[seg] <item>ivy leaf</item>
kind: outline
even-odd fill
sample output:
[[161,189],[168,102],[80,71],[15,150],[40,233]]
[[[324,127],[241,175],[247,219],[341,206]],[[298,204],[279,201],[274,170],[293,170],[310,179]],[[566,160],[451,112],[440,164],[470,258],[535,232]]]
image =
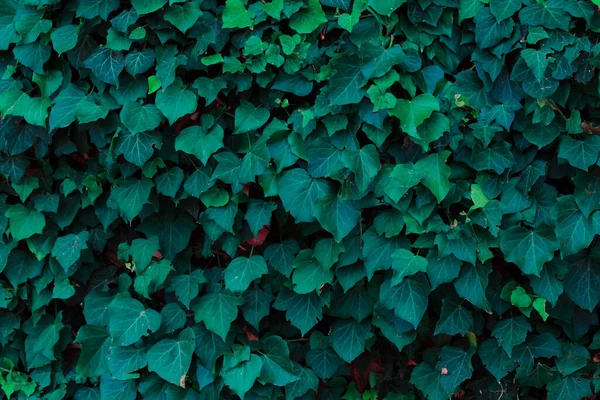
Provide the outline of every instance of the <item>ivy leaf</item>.
[[499,22],[514,15],[518,11],[521,9],[522,2],[519,0],[491,0],[490,3],[490,10],[492,14],[496,17]]
[[118,183],[119,186],[115,186],[111,192],[110,199],[112,201],[111,206],[114,205],[114,208],[119,210],[122,216],[128,221],[130,221],[140,214],[144,205],[148,200],[151,191],[154,185],[149,179],[143,179],[139,180],[135,179],[131,179]]
[[496,326],[492,332],[492,335],[497,338],[499,344],[509,356],[512,356],[512,350],[515,346],[524,342],[526,338],[527,332],[531,331],[531,326],[524,316],[518,316],[517,317],[507,318],[500,321],[496,324]]
[[165,339],[160,341],[151,347],[147,352],[148,370],[152,372],[156,372],[160,377],[169,382],[183,387],[187,373],[189,369],[195,344],[195,338],[194,333],[191,328],[186,328],[179,334],[177,339]]
[[365,349],[365,343],[372,335],[368,326],[363,323],[362,324],[353,320],[341,320],[334,323],[330,336],[330,338],[333,348],[340,357],[345,361],[349,363],[358,357]]
[[255,200],[253,199],[249,201],[246,212],[245,219],[250,227],[255,238],[259,235],[259,231],[265,226],[270,224],[272,213],[277,209],[277,205],[272,202],[267,202],[260,200]]
[[150,264],[154,255],[160,248],[157,237],[152,236],[148,239],[141,239],[141,238],[133,240],[130,247],[129,253],[132,257],[135,264],[136,270],[140,271],[144,271]]
[[300,34],[310,34],[323,23],[327,22],[327,19],[323,11],[319,0],[307,0],[307,4],[297,13],[296,12],[290,20],[290,27]]
[[418,175],[422,176],[422,182],[435,196],[440,204],[450,190],[450,183],[449,181],[451,169],[446,163],[447,158],[451,155],[449,151],[442,151],[444,152],[432,154],[418,162],[415,166]]
[[321,297],[314,292],[307,294],[300,294],[290,290],[284,290],[279,293],[273,305],[274,308],[281,311],[286,311],[286,318],[297,328],[301,331],[302,335],[304,335],[317,324],[322,317],[322,313],[325,302]]
[[120,118],[123,123],[132,134],[149,131],[156,129],[163,120],[163,117],[159,110],[155,106],[151,104],[143,106],[141,104],[134,102],[128,102],[123,107],[120,114]]
[[563,136],[561,139],[558,151],[558,157],[566,160],[574,167],[587,171],[589,167],[593,165],[597,162],[600,151],[600,137],[590,135],[585,137],[582,139],[576,139],[569,136]]
[[572,376],[565,377],[557,377],[547,385],[548,395],[548,400],[554,400],[580,399],[593,395],[590,384],[590,380],[583,378]]
[[201,161],[203,165],[206,165],[210,156],[223,147],[224,132],[220,125],[214,123],[213,116],[203,115],[201,119],[201,126],[193,126],[183,129],[177,137],[175,141],[175,149],[195,156]]
[[131,3],[136,12],[140,15],[147,14],[154,12],[158,10],[164,6],[167,2],[167,0],[133,0]]
[[242,293],[247,289],[252,281],[259,278],[268,272],[266,262],[262,256],[251,256],[250,258],[242,257],[238,257],[232,260],[225,270],[224,275],[226,288],[235,293]]
[[196,298],[200,290],[200,285],[207,282],[201,270],[196,270],[188,274],[178,275],[170,278],[170,283],[167,291],[174,291],[179,301],[184,304],[189,309],[191,301]]
[[552,210],[553,215],[557,221],[555,228],[555,233],[560,243],[561,255],[565,256],[579,252],[589,245],[598,229],[598,224],[595,220],[595,214],[592,214],[590,218],[586,218],[580,210],[573,196],[564,196],[559,198]]
[[224,341],[231,327],[232,322],[236,319],[238,312],[238,307],[243,304],[243,300],[237,297],[227,293],[209,293],[195,300],[192,304],[192,308],[195,314],[195,320],[198,322],[202,321],[210,331],[216,332]]
[[197,21],[202,13],[197,2],[189,2],[182,5],[170,5],[165,12],[164,19],[172,24],[183,33],[190,29]]
[[445,368],[446,373],[442,373],[440,379],[440,385],[448,392],[454,392],[459,385],[467,379],[471,378],[473,370],[471,363],[471,359],[475,349],[470,349],[467,351],[454,347],[446,346],[441,349],[440,356],[440,362],[437,364],[440,371]]
[[156,106],[168,120],[170,125],[172,125],[180,118],[187,114],[191,114],[197,109],[197,101],[195,93],[187,89],[178,78],[175,82],[164,90],[158,91],[156,98]]
[[558,250],[558,242],[555,237],[551,227],[543,225],[538,228],[531,230],[521,227],[512,227],[502,232],[500,236],[500,247],[506,258],[506,261],[513,262],[518,265],[525,274],[539,276],[544,264],[550,261],[554,258],[554,251]]
[[97,78],[102,81],[115,86],[119,86],[119,75],[125,67],[125,59],[121,52],[112,50],[106,47],[99,47],[84,61],[83,66],[90,69]]
[[161,317],[159,313],[151,309],[147,309],[137,300],[120,296],[118,296],[108,305],[109,315],[109,330],[111,334],[118,342],[122,346],[127,346],[136,342],[141,338],[148,335],[148,331],[154,332],[158,330],[161,324]]
[[425,120],[431,116],[434,111],[440,111],[438,100],[433,95],[426,93],[424,93],[410,100],[399,99],[396,104],[395,108],[389,111],[391,115],[399,119],[401,123],[402,130],[410,136],[417,138],[420,138],[417,129]]
[[264,348],[261,353],[262,364],[261,375],[261,379],[276,386],[284,386],[292,382],[299,380],[299,377],[294,373],[293,364],[290,358],[287,344],[280,336],[270,336],[265,342]]
[[140,167],[144,166],[154,153],[155,148],[160,148],[161,144],[161,139],[160,135],[154,132],[141,132],[137,133],[122,132],[117,139],[115,149],[115,153],[117,156],[122,154],[126,160]]
[[434,335],[441,334],[453,335],[460,334],[464,336],[473,329],[473,319],[470,311],[463,307],[461,302],[457,299],[450,297],[442,300],[442,307],[439,320],[436,325]]
[[268,110],[261,107],[254,107],[252,103],[246,101],[242,101],[236,110],[235,115],[235,129],[234,134],[240,134],[255,130],[261,127],[268,121],[270,114]]
[[403,249],[397,249],[392,256],[392,266],[394,273],[391,283],[394,286],[402,282],[405,277],[413,275],[419,272],[427,272],[427,260],[424,258],[419,256],[415,256],[411,251]]
[[250,27],[254,24],[252,21],[256,15],[251,11],[246,10],[244,3],[240,0],[227,0],[225,4],[225,8],[223,12],[223,28],[245,28]]
[[391,280],[384,281],[381,287],[380,298],[381,303],[387,308],[394,311],[396,316],[410,323],[416,329],[420,322],[427,308],[428,302],[428,296],[430,289],[429,285],[417,276],[415,279],[411,278],[404,279],[399,285],[391,286]]
[[4,215],[9,221],[9,227],[13,240],[18,241],[28,238],[36,234],[41,234],[46,225],[46,221],[43,214],[35,210],[30,209],[21,204],[16,204],[7,209]]
[[564,283],[564,290],[567,295],[574,303],[587,310],[592,311],[600,301],[600,273],[600,269],[595,261],[586,255],[573,256],[570,272],[566,275]]
[[252,387],[261,374],[262,365],[262,358],[254,354],[251,354],[249,360],[239,364],[235,367],[222,373],[223,380],[226,386],[228,387],[242,399],[245,395]]
[[315,215],[320,224],[329,232],[333,234],[335,240],[339,242],[350,233],[350,232],[357,224],[360,218],[360,211],[354,205],[352,201],[344,198],[339,194],[336,195],[330,194],[317,199],[314,205],[315,211]]
[[87,231],[83,231],[77,234],[70,234],[57,239],[52,248],[52,256],[56,258],[66,272],[80,257],[81,251],[88,248],[87,243],[89,239],[89,234]]
[[[362,72],[361,65],[356,62],[357,54],[348,53],[335,60],[333,67],[336,71],[329,81],[329,99],[333,105],[338,105],[355,104],[360,102],[366,94],[366,89],[363,87],[367,79]],[[310,0],[311,4],[316,2],[315,7],[321,7],[317,0]]]

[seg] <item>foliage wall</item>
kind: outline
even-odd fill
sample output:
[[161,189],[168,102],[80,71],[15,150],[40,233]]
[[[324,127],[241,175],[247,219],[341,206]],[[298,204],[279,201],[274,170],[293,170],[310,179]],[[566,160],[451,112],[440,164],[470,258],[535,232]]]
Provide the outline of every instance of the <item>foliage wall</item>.
[[24,399],[329,399],[583,399],[600,390],[598,303],[600,299],[600,193],[598,85],[600,13],[589,0],[169,0],[4,0],[0,1],[0,175],[0,386],[5,397]]

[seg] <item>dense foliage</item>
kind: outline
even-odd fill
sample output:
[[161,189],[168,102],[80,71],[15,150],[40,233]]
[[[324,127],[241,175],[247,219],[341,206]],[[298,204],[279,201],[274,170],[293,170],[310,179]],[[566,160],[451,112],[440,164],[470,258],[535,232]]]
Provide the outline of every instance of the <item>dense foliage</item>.
[[191,0],[67,0],[2,0],[0,7],[0,209],[0,386],[5,396],[23,399],[278,399],[523,399],[574,400],[591,396],[600,389],[598,310],[600,293],[600,149],[599,106],[600,13],[589,0]]

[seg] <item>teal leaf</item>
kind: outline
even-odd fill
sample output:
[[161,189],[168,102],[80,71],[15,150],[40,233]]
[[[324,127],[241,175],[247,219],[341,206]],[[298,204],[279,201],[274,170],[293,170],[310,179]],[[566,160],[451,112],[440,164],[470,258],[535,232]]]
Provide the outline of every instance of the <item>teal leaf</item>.
[[184,386],[185,378],[190,366],[195,344],[195,336],[193,330],[188,327],[179,333],[177,339],[164,339],[153,345],[147,352],[148,370],[152,372],[156,372],[160,377],[169,382],[177,385]]
[[367,324],[357,322],[353,320],[341,320],[335,322],[330,335],[330,339],[334,350],[343,360],[349,363],[358,357],[365,349],[365,341],[370,338],[372,334]]
[[262,366],[260,377],[266,382],[271,383],[276,386],[284,386],[295,381],[299,380],[299,376],[295,374],[292,362],[290,358],[287,342],[278,336],[272,336],[267,339],[261,352]]
[[224,274],[225,284],[226,288],[234,293],[242,293],[249,287],[250,283],[268,272],[266,262],[262,256],[251,256],[250,258],[242,257],[237,257],[231,261],[225,270]]
[[227,293],[208,293],[192,302],[192,308],[194,312],[196,322],[202,321],[210,331],[214,332],[224,340],[231,327],[232,322],[237,318],[238,311],[238,307],[243,304],[243,300],[237,297]]
[[154,332],[158,330],[161,324],[161,317],[159,313],[151,309],[147,309],[137,300],[120,296],[118,296],[108,305],[109,315],[109,322],[108,327],[111,334],[116,341],[117,339],[119,345],[126,346],[136,343],[141,338],[148,335],[150,331]]

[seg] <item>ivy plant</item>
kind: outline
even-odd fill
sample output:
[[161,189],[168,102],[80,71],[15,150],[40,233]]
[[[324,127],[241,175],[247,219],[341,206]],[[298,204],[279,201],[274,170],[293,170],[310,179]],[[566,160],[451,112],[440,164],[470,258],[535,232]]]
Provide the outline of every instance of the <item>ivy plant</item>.
[[3,398],[56,400],[213,399],[525,399],[578,400],[599,392],[600,223],[600,14],[595,0],[0,0],[0,386]]

